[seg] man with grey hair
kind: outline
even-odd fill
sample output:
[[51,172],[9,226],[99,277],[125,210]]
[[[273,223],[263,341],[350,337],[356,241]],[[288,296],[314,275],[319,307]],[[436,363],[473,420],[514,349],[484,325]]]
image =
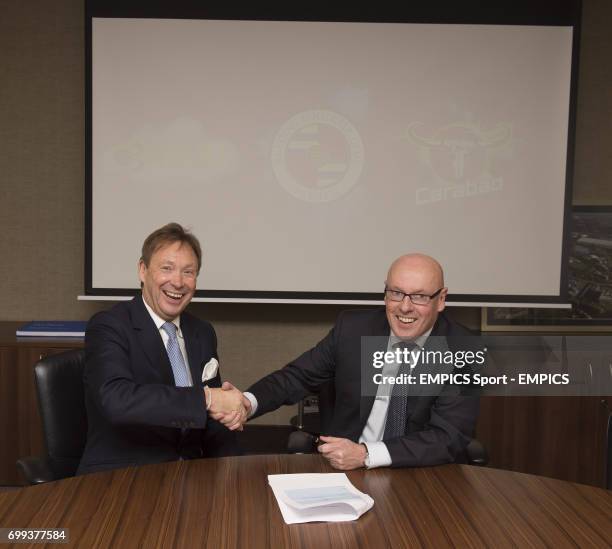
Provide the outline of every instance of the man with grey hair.
[[385,308],[347,311],[341,313],[334,327],[322,341],[282,369],[270,374],[251,386],[245,394],[245,402],[252,418],[268,412],[284,404],[292,404],[323,387],[333,395],[333,408],[322,420],[319,450],[334,468],[347,470],[362,467],[395,466],[424,466],[453,462],[461,459],[474,431],[479,401],[478,396],[459,394],[455,391],[443,391],[437,394],[390,396],[380,386],[375,394],[364,393],[361,381],[361,340],[363,336],[380,336],[386,350],[390,350],[399,345],[423,348],[428,339],[437,337],[449,342],[471,334],[444,314],[446,294],[442,268],[436,260],[423,254],[410,254],[399,257],[390,266],[385,284]]

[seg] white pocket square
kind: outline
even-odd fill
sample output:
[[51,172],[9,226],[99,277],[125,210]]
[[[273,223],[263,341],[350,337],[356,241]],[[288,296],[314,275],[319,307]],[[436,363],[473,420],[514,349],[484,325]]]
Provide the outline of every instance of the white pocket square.
[[217,373],[219,366],[217,359],[211,358],[206,364],[203,369],[202,376],[202,382],[205,382],[215,377]]

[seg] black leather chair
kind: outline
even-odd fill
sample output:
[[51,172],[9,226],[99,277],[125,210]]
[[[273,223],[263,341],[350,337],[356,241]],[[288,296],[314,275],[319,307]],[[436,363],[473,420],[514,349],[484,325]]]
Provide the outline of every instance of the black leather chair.
[[74,476],[84,449],[87,435],[87,419],[84,398],[83,371],[85,354],[83,348],[45,357],[34,365],[35,382],[47,453],[45,456],[20,458],[16,464],[27,481],[32,485]]
[[[289,453],[299,454],[306,453],[312,453],[316,451],[316,440],[320,432],[320,425],[328,424],[335,400],[335,388],[332,381],[322,386],[318,395],[307,397],[298,404],[298,415],[291,419],[291,424],[298,429],[289,435],[288,448]],[[488,462],[488,455],[484,446],[476,439],[472,439],[466,449],[466,460],[470,465],[486,466]],[[318,407],[318,411],[304,412],[305,402],[313,408]]]
[[289,437],[296,429],[289,425],[274,425],[250,424],[246,423],[243,431],[236,431],[236,438],[239,446],[244,455],[286,454],[289,453],[288,444]]

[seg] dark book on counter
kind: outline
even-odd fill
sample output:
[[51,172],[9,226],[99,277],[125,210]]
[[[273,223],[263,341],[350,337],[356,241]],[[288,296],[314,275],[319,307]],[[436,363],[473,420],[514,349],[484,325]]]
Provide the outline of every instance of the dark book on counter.
[[32,321],[20,327],[16,332],[16,337],[84,337],[87,321]]

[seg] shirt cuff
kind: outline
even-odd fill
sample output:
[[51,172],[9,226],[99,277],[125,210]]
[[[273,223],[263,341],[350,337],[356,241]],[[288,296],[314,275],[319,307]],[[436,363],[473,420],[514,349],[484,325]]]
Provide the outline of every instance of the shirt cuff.
[[385,443],[383,442],[365,442],[368,450],[368,463],[367,468],[369,469],[378,467],[389,466],[391,465],[392,461],[390,454]]
[[244,392],[243,395],[249,400],[251,404],[251,408],[249,413],[248,416],[249,418],[253,416],[256,412],[257,411],[258,403],[256,398],[252,393],[248,392]]

